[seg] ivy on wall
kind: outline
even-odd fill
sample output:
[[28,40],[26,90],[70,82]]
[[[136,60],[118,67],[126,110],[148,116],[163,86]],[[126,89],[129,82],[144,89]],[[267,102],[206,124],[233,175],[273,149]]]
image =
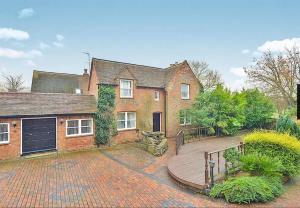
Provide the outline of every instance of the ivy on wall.
[[96,143],[98,147],[101,144],[105,144],[110,143],[111,137],[117,134],[116,122],[115,119],[114,115],[115,101],[115,91],[113,87],[109,85],[100,85],[98,91],[97,112],[95,116],[96,130]]

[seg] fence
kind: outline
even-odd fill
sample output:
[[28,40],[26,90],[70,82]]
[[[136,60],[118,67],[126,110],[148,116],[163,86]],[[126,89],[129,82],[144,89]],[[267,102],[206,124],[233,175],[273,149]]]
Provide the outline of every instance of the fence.
[[[243,142],[240,142],[240,144],[227,148],[215,151],[210,152],[206,152],[204,153],[205,163],[205,184],[208,184],[209,182],[209,176],[211,175],[209,165],[209,161],[213,161],[217,164],[213,167],[218,169],[216,170],[218,171],[214,171],[214,175],[218,175],[221,173],[226,173],[227,169],[227,164],[225,159],[223,155],[226,150],[236,148],[242,154],[244,154],[244,146]],[[216,160],[216,161],[214,160],[215,158]]]

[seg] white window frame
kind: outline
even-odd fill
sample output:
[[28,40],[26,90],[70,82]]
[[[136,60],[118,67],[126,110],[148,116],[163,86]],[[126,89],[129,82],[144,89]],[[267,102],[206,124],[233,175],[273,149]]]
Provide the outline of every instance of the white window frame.
[[[117,128],[118,131],[131,130],[137,129],[136,128],[136,112],[119,112],[116,114],[123,113],[125,114],[125,128]],[[128,115],[127,117],[128,113],[134,113],[135,115],[135,126],[131,128],[127,128]],[[119,121],[117,117],[117,123]]]
[[[187,112],[187,110],[183,110],[182,113],[183,111],[183,116],[180,115],[180,119],[179,122],[181,126],[185,126],[190,125],[192,124],[192,120],[190,115],[188,119]],[[180,123],[181,119],[182,117],[184,121],[184,123]]]
[[[155,92],[154,90],[154,99],[155,101],[159,101],[160,99],[160,92],[156,90]],[[156,96],[157,94],[157,98]]]
[[8,123],[0,123],[0,125],[7,125],[7,131],[9,132],[0,132],[0,134],[8,134],[8,141],[2,141],[1,140],[0,145],[3,144],[9,144],[10,142],[10,124]]
[[[89,119],[72,119],[66,120],[66,135],[67,137],[71,137],[82,136],[93,135],[94,128],[93,123],[93,119],[91,118],[87,118]],[[68,134],[68,122],[71,121],[78,121],[78,134]],[[91,133],[81,133],[81,126],[82,128],[81,121],[83,120],[87,120],[91,121]],[[84,126],[82,127],[86,127],[88,126]]]
[[[120,80],[120,98],[133,98],[133,80],[121,79]],[[122,81],[130,82],[130,86],[131,86],[130,90],[131,94],[130,96],[126,96],[122,95]],[[128,90],[127,87],[126,90]]]
[[[181,99],[186,100],[190,99],[190,85],[185,83],[182,83],[181,86]],[[183,90],[183,86],[187,86],[188,88],[187,87],[188,90],[187,97],[183,97],[183,92],[182,94]]]

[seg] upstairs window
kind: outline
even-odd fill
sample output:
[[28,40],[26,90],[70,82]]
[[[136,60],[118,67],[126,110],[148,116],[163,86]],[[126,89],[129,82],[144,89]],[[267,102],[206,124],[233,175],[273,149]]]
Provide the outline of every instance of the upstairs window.
[[120,97],[123,98],[133,98],[133,81],[131,80],[125,80],[121,79],[120,82]]
[[181,98],[184,99],[189,99],[190,97],[189,93],[190,89],[190,85],[188,84],[181,84]]
[[187,125],[191,125],[192,121],[191,116],[188,110],[180,110],[180,125],[184,126]]
[[136,113],[134,112],[119,112],[117,115],[117,130],[121,130],[134,129],[136,128]]
[[160,97],[160,95],[159,91],[154,91],[154,99],[155,101],[159,101]]
[[9,124],[7,123],[0,123],[0,144],[8,144],[9,142]]

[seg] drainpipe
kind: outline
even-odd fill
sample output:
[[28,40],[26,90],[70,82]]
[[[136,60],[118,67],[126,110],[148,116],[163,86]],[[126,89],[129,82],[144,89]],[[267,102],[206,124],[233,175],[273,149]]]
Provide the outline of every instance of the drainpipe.
[[165,120],[164,118],[165,128],[165,137],[167,137],[167,91],[165,90],[164,89],[165,93],[164,108],[165,113],[164,114]]

